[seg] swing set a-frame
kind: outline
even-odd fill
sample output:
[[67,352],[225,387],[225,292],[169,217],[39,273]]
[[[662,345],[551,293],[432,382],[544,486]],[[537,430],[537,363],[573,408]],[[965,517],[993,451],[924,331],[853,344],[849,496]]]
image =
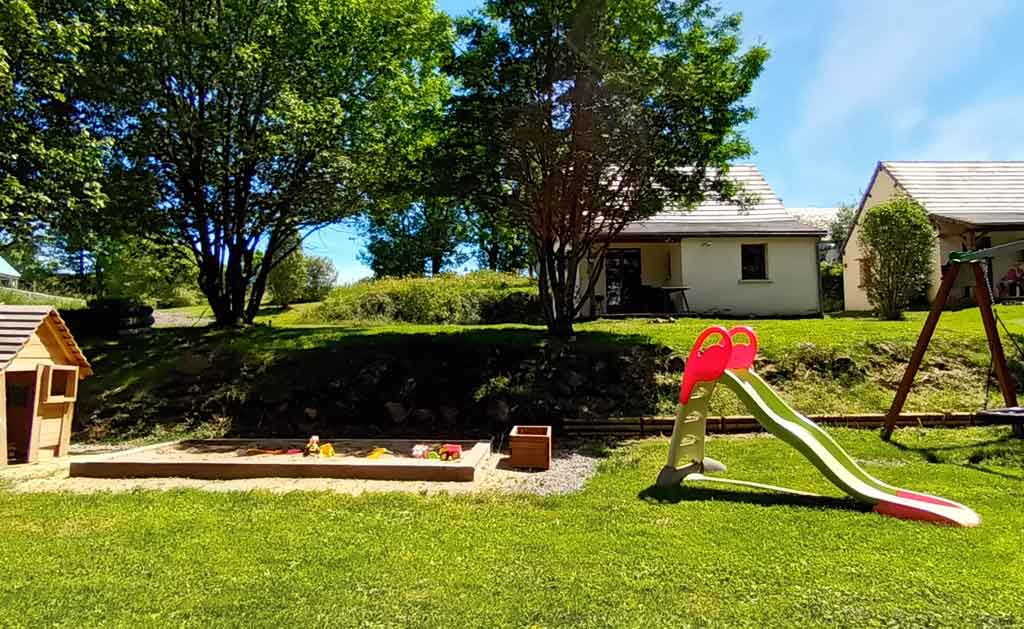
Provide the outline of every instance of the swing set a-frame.
[[940,318],[944,306],[963,267],[970,267],[975,279],[975,296],[985,330],[994,371],[1006,408],[983,411],[988,417],[1006,420],[1013,424],[1013,435],[1024,437],[1024,409],[1018,406],[1015,385],[1008,368],[997,324],[998,316],[994,313],[992,292],[983,262],[991,258],[998,253],[1024,249],[1024,239],[980,250],[951,253],[936,296],[887,415],[882,435],[885,440],[889,440],[912,387],[914,379],[921,366],[923,358]]

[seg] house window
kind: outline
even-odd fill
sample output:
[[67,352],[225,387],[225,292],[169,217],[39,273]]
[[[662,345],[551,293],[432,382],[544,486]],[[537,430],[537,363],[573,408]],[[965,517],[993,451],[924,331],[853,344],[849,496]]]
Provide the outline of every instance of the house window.
[[766,256],[766,244],[743,244],[741,247],[741,280],[768,280]]

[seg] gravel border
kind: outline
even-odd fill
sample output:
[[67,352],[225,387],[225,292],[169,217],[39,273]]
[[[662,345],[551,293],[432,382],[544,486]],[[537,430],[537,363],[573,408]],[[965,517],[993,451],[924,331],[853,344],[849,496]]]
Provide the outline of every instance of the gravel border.
[[381,481],[355,479],[299,478],[269,478],[214,481],[184,478],[148,478],[124,479],[72,478],[68,476],[69,461],[121,449],[116,446],[78,446],[68,458],[29,465],[13,465],[0,469],[0,482],[8,485],[7,489],[17,492],[57,492],[90,493],[103,491],[120,492],[144,490],[196,489],[210,491],[243,491],[262,490],[278,493],[297,491],[330,491],[353,495],[374,492],[400,491],[425,495],[478,493],[487,491],[541,495],[562,495],[581,490],[597,470],[601,457],[586,448],[568,448],[553,452],[552,467],[544,471],[519,470],[509,467],[507,454],[493,454],[478,467],[475,481],[469,482]]

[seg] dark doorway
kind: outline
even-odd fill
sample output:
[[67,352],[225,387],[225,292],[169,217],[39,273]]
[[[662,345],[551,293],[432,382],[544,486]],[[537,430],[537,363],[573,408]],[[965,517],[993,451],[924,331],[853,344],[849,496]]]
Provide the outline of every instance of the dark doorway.
[[642,297],[641,262],[641,256],[640,249],[609,249],[606,255],[606,296],[607,312],[612,313],[639,312],[643,309],[640,301]]
[[6,410],[8,462],[24,462],[29,460],[29,452],[33,426],[35,400],[36,372],[7,372],[6,377]]

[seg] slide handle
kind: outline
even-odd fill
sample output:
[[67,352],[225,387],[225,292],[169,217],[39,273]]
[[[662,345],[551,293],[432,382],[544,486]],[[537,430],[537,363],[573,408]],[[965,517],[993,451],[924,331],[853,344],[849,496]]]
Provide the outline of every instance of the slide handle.
[[[756,334],[751,327],[743,326],[739,326],[731,329],[728,332],[732,345],[731,355],[728,365],[728,369],[748,369],[752,367],[758,351],[758,339]],[[748,339],[746,343],[737,343],[737,337],[744,336]]]
[[[729,332],[721,326],[711,326],[704,330],[698,337],[686,361],[680,391],[680,404],[687,404],[694,388],[699,382],[708,382],[717,380],[724,372],[730,361],[732,352],[732,342]],[[708,339],[716,335],[721,339],[717,342],[705,348],[703,346]]]

